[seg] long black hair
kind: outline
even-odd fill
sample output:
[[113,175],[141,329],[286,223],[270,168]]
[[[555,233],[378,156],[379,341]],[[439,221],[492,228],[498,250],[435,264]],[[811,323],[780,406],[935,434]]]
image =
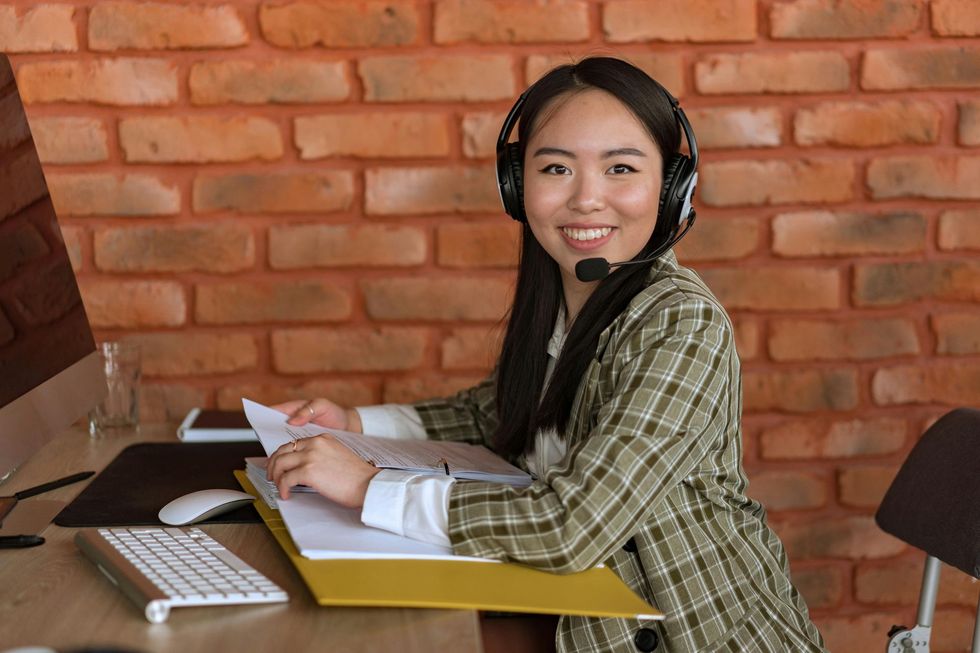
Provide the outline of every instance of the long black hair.
[[[543,399],[542,394],[547,365],[547,348],[563,299],[560,267],[542,247],[525,222],[523,229],[516,290],[498,364],[496,386],[496,402],[499,424],[493,438],[495,449],[502,455],[511,458],[533,451],[535,435],[541,429],[554,428],[562,438],[568,424],[577,388],[586,369],[596,355],[599,336],[644,287],[648,265],[625,266],[600,281],[573,322]],[[527,93],[518,128],[518,141],[523,162],[524,150],[543,110],[551,106],[555,99],[596,88],[613,95],[629,109],[645,127],[656,144],[665,164],[678,152],[681,140],[680,131],[670,103],[659,85],[644,72],[622,60],[605,57],[594,57],[553,69],[533,85]],[[634,259],[643,258],[673,235],[672,220],[659,216],[650,239]]]

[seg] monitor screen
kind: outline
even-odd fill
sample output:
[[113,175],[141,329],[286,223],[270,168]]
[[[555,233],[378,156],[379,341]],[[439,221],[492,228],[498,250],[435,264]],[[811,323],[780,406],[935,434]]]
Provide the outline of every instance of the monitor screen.
[[0,54],[0,481],[58,432],[83,415],[104,393],[105,384],[95,352],[95,345],[25,113],[8,58]]

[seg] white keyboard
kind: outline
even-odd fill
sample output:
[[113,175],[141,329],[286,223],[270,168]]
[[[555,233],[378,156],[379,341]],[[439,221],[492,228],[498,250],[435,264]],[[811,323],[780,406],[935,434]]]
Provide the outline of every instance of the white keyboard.
[[167,620],[171,607],[226,605],[286,602],[288,598],[286,592],[198,528],[129,527],[78,530],[75,537],[76,544],[120,590],[140,608],[151,623],[161,623]]

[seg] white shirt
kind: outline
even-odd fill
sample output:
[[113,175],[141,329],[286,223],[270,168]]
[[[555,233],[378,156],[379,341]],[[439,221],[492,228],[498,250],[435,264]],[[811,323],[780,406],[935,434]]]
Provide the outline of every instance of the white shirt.
[[[393,470],[381,470],[369,484],[361,514],[363,524],[419,540],[449,546],[448,523],[449,495],[455,480],[451,477]],[[356,408],[361,420],[363,433],[382,437],[426,439],[427,435],[418,412],[410,405],[387,404]],[[567,446],[553,429],[537,432],[534,451],[526,461],[529,470],[539,477],[549,468],[561,461],[567,451]],[[561,306],[547,351],[549,357],[545,380],[546,389],[565,341],[565,309]]]

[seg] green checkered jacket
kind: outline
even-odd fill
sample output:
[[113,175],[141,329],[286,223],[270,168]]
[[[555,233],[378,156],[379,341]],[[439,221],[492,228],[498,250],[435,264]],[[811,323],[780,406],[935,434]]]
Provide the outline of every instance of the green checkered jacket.
[[[491,483],[456,483],[450,495],[449,532],[455,553],[510,561],[557,573],[577,572],[605,562],[635,591],[666,614],[664,622],[642,622],[624,619],[561,617],[556,637],[558,651],[635,651],[634,637],[641,626],[657,631],[660,652],[701,653],[720,651],[823,652],[822,638],[810,620],[805,603],[791,583],[784,547],[767,525],[764,507],[745,496],[747,481],[741,465],[741,382],[732,329],[725,311],[696,274],[680,266],[670,254],[651,269],[648,286],[601,335],[596,356],[581,379],[567,431],[568,455],[525,490]],[[452,398],[415,403],[430,438],[489,443],[496,424],[493,376]]]

